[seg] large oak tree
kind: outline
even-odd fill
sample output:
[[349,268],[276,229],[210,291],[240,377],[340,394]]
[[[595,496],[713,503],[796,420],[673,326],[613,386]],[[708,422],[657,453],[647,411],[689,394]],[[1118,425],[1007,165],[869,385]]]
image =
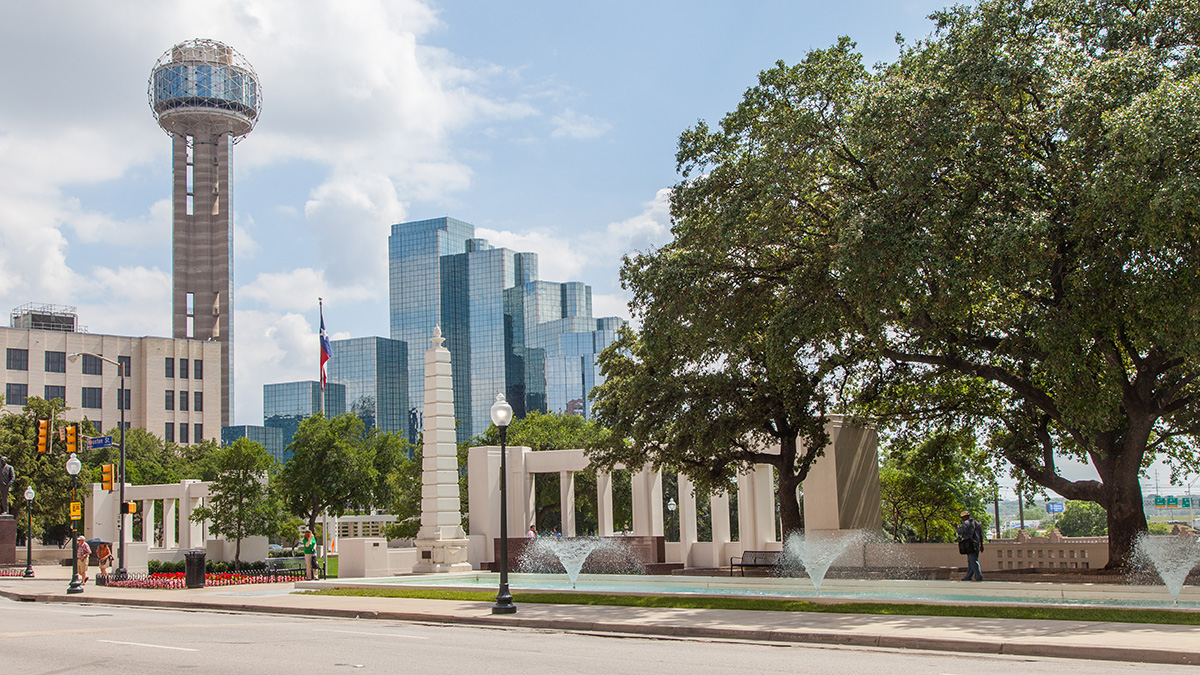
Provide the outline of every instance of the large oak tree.
[[[704,226],[671,245],[713,263],[716,277],[795,308],[804,324],[830,325],[829,313],[798,294],[823,278],[832,281],[827,296],[840,305],[847,335],[880,357],[878,376],[864,390],[879,415],[940,424],[972,422],[1020,475],[1065,497],[1098,503],[1107,510],[1111,566],[1126,565],[1136,537],[1146,530],[1138,473],[1158,455],[1194,466],[1200,367],[1200,160],[1200,14],[1194,1],[987,0],[933,15],[938,30],[928,39],[903,47],[896,62],[868,70],[848,39],[766,72],[717,130],[700,123],[680,139],[680,166],[697,177],[680,188],[720,181],[725,189],[703,193]],[[728,309],[719,288],[700,267],[673,280],[686,296],[693,284],[711,292],[706,301],[719,312]],[[1099,480],[1072,480],[1061,471],[1065,456],[1093,465]],[[811,275],[815,235],[828,241],[829,275]]]

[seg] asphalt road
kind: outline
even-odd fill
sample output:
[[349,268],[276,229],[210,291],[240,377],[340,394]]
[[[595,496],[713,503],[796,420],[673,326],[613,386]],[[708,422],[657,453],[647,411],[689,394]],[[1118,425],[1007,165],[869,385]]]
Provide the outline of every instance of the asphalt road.
[[29,674],[70,673],[304,673],[374,672],[383,673],[457,672],[466,673],[598,673],[658,673],[662,675],[717,673],[829,673],[839,675],[971,675],[1019,671],[1022,675],[1055,674],[1080,670],[1090,673],[1198,673],[1194,667],[867,649],[593,635],[540,630],[487,628],[374,621],[16,602],[0,599],[0,672]]

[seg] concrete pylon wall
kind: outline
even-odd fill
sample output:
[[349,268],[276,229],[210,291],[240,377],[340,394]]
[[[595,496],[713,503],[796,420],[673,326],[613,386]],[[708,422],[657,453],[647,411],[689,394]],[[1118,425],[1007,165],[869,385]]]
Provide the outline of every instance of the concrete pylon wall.
[[807,530],[862,529],[877,530],[882,528],[878,464],[878,438],[875,430],[851,424],[839,415],[831,418],[826,427],[830,440],[824,454],[814,462],[804,483],[804,504],[805,526]]

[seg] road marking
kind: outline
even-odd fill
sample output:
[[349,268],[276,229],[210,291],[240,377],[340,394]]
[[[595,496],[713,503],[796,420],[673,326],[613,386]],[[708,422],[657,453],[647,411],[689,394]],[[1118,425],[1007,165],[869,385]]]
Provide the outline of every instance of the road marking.
[[162,649],[195,652],[198,652],[198,649],[170,646],[142,643],[107,640],[100,639],[96,642],[121,645],[146,647]]
[[426,640],[431,639],[428,637],[414,636],[410,635],[387,633],[378,633],[372,632],[354,631],[327,629],[314,629],[315,632],[324,632],[359,635],[391,637],[422,640]]

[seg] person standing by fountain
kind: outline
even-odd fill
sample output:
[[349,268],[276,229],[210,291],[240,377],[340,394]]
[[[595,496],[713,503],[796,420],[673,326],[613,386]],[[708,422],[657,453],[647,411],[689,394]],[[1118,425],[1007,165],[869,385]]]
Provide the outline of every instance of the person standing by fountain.
[[982,526],[972,518],[969,511],[962,511],[961,516],[962,522],[956,531],[958,538],[960,553],[966,554],[968,564],[967,575],[962,579],[966,581],[982,581],[983,577],[979,561],[979,555],[983,546],[983,533]]

